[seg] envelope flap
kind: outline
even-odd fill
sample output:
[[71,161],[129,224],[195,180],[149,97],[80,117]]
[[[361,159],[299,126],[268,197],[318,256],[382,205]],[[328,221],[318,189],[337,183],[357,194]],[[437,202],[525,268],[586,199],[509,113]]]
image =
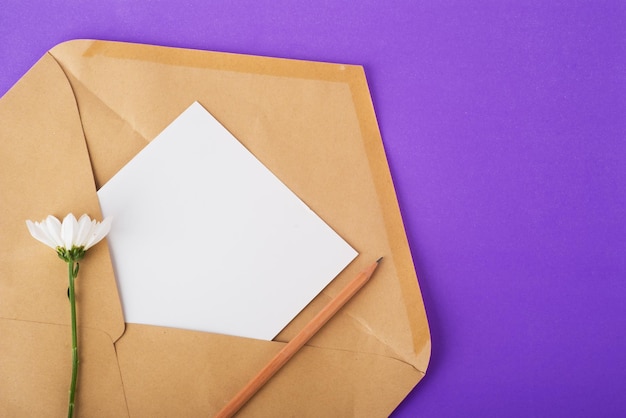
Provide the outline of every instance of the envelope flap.
[[[53,57],[47,53],[0,101],[0,154],[3,158],[0,168],[0,191],[1,195],[0,240],[0,292],[3,296],[0,305],[0,317],[45,323],[68,324],[70,319],[67,291],[67,268],[54,251],[30,237],[25,224],[26,219],[40,221],[50,214],[61,218],[71,211],[77,215],[86,213],[95,218],[101,218],[91,167],[74,95],[66,76]],[[79,326],[94,328],[104,331],[115,341],[122,333],[125,326],[106,242],[102,242],[88,251],[82,263],[76,284],[79,303]]]
[[[115,173],[141,146],[141,140],[149,141],[194,101],[199,102],[310,207],[362,255],[350,266],[277,337],[277,341],[286,341],[360,270],[366,261],[386,257],[374,279],[310,344],[314,346],[381,355],[399,360],[424,373],[430,353],[430,338],[422,301],[374,113],[362,68],[357,66],[318,63],[98,41],[73,41],[55,47],[51,52],[72,80],[91,149],[106,149],[112,141],[123,157],[116,160],[91,158],[97,173]],[[105,116],[88,123],[88,112]],[[103,174],[98,183],[106,182],[108,174]]]
[[[213,416],[283,347],[282,343],[141,325],[129,324],[125,334],[116,347],[131,416]],[[303,417],[338,416],[387,416],[421,377],[421,373],[402,362],[388,357],[371,354],[356,354],[348,351],[313,347],[305,347],[256,394],[237,416],[264,417],[294,416]]]
[[[71,363],[69,335],[71,331],[69,326],[0,318],[0,354],[0,368],[3,378],[0,382],[0,417],[60,417],[67,410],[67,391],[70,377]],[[113,342],[106,333],[92,328],[83,328],[79,334],[79,345],[81,353],[79,383],[76,416],[93,417],[103,416],[128,417],[125,395]]]

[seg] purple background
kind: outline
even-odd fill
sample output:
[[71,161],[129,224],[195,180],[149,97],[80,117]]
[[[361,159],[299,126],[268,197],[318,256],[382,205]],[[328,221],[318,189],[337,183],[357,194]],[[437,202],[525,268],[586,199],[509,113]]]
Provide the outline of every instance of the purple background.
[[357,64],[365,67],[429,317],[433,343],[432,361],[426,376],[394,413],[393,417],[483,417],[626,416],[626,302],[626,14],[624,1],[307,1],[264,0],[207,2],[200,0],[152,1],[117,0],[108,2],[3,0],[0,9],[0,94],[4,94],[51,46],[73,38],[97,38],[261,55]]

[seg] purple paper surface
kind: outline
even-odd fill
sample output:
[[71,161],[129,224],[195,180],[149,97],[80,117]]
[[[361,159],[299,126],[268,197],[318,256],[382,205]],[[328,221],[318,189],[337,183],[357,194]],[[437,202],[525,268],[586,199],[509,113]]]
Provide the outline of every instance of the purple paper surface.
[[65,1],[35,2],[4,0],[0,8],[0,95],[5,93],[47,50],[60,42],[80,37],[364,65],[429,317],[434,352],[426,376],[394,413],[392,417],[551,417],[626,416],[626,203],[626,2],[620,1],[316,1],[152,1],[122,0],[103,2]]

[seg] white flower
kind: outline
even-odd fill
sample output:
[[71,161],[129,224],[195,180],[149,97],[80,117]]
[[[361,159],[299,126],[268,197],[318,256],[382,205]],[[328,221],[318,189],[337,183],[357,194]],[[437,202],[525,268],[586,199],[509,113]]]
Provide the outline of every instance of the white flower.
[[40,222],[33,222],[27,219],[26,223],[29,231],[34,238],[56,250],[63,249],[67,251],[74,249],[81,249],[83,252],[95,245],[105,237],[110,230],[111,224],[111,218],[107,218],[100,222],[90,219],[89,215],[83,214],[78,221],[74,215],[70,213],[64,218],[62,223],[55,217],[50,215],[44,220]]
[[62,223],[55,217],[50,215],[41,222],[26,221],[27,228],[33,237],[39,241],[56,250],[58,257],[67,262],[69,279],[68,296],[70,302],[72,341],[72,379],[70,385],[69,395],[68,416],[73,418],[78,371],[77,323],[76,312],[76,303],[75,282],[79,269],[78,261],[83,259],[86,251],[104,238],[111,229],[111,218],[104,219],[101,223],[90,219],[89,215],[82,215],[78,221],[71,212],[64,218]]

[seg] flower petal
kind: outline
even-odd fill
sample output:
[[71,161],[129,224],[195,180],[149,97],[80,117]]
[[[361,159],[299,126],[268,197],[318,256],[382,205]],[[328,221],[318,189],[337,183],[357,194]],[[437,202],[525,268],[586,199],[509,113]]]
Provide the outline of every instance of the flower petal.
[[57,247],[56,243],[50,238],[46,232],[46,230],[42,224],[37,222],[33,222],[27,219],[26,224],[28,229],[30,233],[34,238],[48,246],[54,249]]
[[75,236],[78,231],[78,223],[74,215],[71,213],[64,218],[61,227],[61,237],[63,241],[64,245],[66,249],[71,249],[75,244]]
[[112,218],[109,217],[104,219],[101,223],[97,223],[92,235],[88,239],[85,245],[85,250],[89,249],[103,239],[110,231]]
[[78,230],[75,239],[75,245],[79,247],[85,245],[90,234],[92,229],[93,224],[89,216],[85,214],[83,214],[78,221]]
[[55,217],[50,215],[42,222],[42,226],[45,226],[45,229],[48,236],[55,242],[56,246],[63,247],[63,242],[61,238],[61,222]]

